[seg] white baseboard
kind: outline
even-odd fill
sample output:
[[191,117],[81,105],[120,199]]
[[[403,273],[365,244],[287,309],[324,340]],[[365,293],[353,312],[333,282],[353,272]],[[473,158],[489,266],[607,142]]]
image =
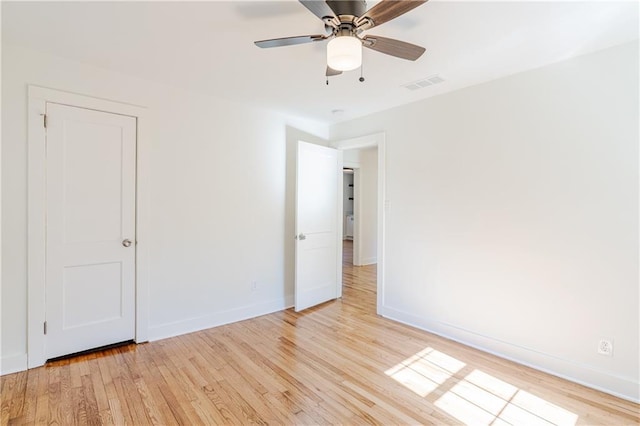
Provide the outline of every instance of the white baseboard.
[[[289,308],[293,306],[293,295],[284,298],[255,304],[236,309],[226,311],[218,312],[208,315],[167,324],[155,326],[149,328],[149,341],[153,341],[197,331],[252,318]],[[27,354],[22,354],[0,358],[0,375],[4,375],[27,370],[28,368],[28,361]]]
[[483,335],[446,323],[426,318],[416,316],[391,308],[382,306],[380,310],[380,315],[399,322],[412,326],[497,356],[544,372],[636,403],[640,403],[640,382],[636,379],[613,374],[587,365],[564,359],[529,348],[524,347]]
[[154,341],[202,330],[219,326],[256,317],[283,310],[293,306],[293,296],[289,296],[280,299],[263,302],[230,310],[217,312],[203,316],[155,326],[149,326],[149,341]]
[[363,266],[374,264],[378,263],[377,262],[377,258],[375,257],[369,257],[367,258],[362,258],[360,264],[358,265]]
[[27,370],[28,366],[27,359],[27,354],[14,355],[13,356],[3,357],[0,360],[0,375],[4,375]]

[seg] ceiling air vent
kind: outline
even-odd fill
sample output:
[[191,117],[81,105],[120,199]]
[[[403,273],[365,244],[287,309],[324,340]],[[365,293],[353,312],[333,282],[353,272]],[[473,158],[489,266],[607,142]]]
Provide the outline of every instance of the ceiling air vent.
[[401,86],[409,90],[414,91],[426,87],[441,83],[446,81],[438,75],[433,75],[426,78],[406,84]]

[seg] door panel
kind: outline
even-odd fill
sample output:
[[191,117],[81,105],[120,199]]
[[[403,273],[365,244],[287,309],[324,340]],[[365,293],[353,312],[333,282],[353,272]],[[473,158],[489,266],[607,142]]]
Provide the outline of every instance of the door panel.
[[[123,313],[121,300],[123,296],[122,267],[122,262],[103,264],[87,264],[79,266],[66,267],[64,271],[63,284],[63,329],[69,329],[112,320],[122,317]],[[94,304],[86,302],[95,298],[101,302]]]
[[297,159],[296,214],[296,270],[295,293],[295,310],[299,311],[338,297],[338,287],[340,280],[340,273],[338,261],[338,230],[340,225],[338,219],[340,206],[338,201],[341,170],[341,157],[338,150],[299,141]]
[[120,215],[123,199],[122,188],[120,184],[122,173],[123,141],[121,137],[121,128],[114,126],[106,126],[99,123],[67,122],[65,131],[64,148],[65,175],[63,184],[65,209],[65,243],[73,243],[111,241],[119,239],[122,233],[122,219]]
[[136,118],[68,106],[47,103],[47,143],[46,296],[46,357],[51,358],[131,339],[135,337],[135,244],[125,248],[123,240],[135,241],[135,186]]

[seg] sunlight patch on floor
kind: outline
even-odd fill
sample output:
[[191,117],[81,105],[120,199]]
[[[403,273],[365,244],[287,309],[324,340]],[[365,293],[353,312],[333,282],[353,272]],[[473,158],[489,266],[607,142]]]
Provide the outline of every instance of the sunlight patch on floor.
[[576,414],[480,370],[475,369],[462,378],[453,377],[467,364],[439,351],[428,347],[386,371],[387,375],[422,397],[424,397],[438,390],[441,394],[434,403],[437,407],[458,420],[468,424],[505,425],[509,424],[522,425],[575,425],[578,419]]
[[417,394],[424,397],[436,389],[466,365],[454,358],[432,348],[428,347],[388,370],[385,373]]

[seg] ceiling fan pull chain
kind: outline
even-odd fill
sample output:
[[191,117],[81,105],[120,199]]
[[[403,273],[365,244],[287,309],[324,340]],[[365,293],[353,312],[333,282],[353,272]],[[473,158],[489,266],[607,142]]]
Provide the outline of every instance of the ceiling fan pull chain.
[[360,69],[361,69],[361,74],[359,80],[360,82],[364,82],[365,80],[365,78],[363,76],[363,68],[364,66],[362,62]]

